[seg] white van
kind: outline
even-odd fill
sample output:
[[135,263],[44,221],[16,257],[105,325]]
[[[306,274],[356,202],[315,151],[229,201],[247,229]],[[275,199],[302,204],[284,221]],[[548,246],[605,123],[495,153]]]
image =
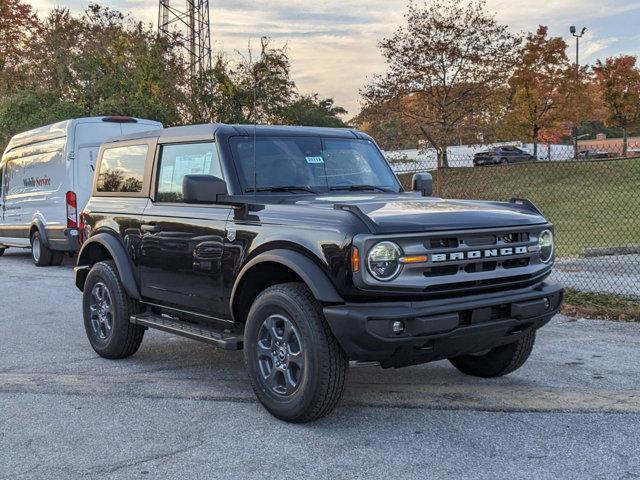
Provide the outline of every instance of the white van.
[[32,248],[32,257],[37,266],[60,265],[65,252],[76,252],[79,248],[79,215],[90,197],[96,160],[100,144],[110,138],[136,132],[161,129],[163,124],[154,121],[127,117],[93,117],[69,120],[18,134],[11,139],[0,162],[0,257],[8,247]]

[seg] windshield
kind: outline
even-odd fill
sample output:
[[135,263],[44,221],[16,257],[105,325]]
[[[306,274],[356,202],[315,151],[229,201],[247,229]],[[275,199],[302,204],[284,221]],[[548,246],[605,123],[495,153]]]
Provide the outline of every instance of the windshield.
[[[255,187],[256,192],[269,192],[314,193],[343,190],[400,192],[400,186],[386,161],[374,144],[370,140],[306,137],[231,137],[230,144],[244,192],[253,192]],[[254,158],[255,160],[255,179],[254,176]]]

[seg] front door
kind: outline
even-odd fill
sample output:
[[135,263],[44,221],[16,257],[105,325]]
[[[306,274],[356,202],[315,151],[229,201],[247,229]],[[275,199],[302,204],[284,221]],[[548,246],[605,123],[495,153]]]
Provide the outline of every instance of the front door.
[[145,301],[167,306],[206,314],[218,318],[226,318],[228,307],[222,296],[222,263],[227,221],[232,211],[231,207],[218,205],[188,205],[182,202],[182,178],[188,174],[206,174],[222,177],[218,155],[213,141],[204,143],[172,144],[160,146],[154,199],[145,210],[143,217],[140,268],[142,295]]

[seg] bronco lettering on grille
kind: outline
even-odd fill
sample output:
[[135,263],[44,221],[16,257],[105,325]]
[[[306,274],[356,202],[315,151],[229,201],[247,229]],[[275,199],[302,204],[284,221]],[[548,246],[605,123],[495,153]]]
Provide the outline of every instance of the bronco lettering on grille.
[[493,249],[479,250],[463,252],[456,252],[433,254],[430,257],[433,262],[458,261],[470,259],[490,258],[525,254],[528,253],[528,246],[518,246],[516,247],[494,248]]

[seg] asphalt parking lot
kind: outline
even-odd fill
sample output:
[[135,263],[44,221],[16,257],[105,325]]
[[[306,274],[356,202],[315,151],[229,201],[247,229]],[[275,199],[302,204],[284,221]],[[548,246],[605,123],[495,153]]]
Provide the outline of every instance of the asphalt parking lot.
[[81,294],[73,286],[70,260],[61,267],[35,268],[27,252],[9,250],[0,260],[0,479],[47,478],[169,478],[280,478],[446,478],[625,479],[640,478],[640,325],[585,320],[573,321],[560,316],[540,332],[534,354],[523,368],[503,379],[487,380],[465,377],[446,362],[395,370],[352,367],[344,400],[335,414],[311,425],[288,425],[269,416],[255,400],[242,366],[242,352],[226,353],[203,344],[157,332],[148,331],[139,353],[127,360],[109,361],[97,357],[86,340],[81,319]]

